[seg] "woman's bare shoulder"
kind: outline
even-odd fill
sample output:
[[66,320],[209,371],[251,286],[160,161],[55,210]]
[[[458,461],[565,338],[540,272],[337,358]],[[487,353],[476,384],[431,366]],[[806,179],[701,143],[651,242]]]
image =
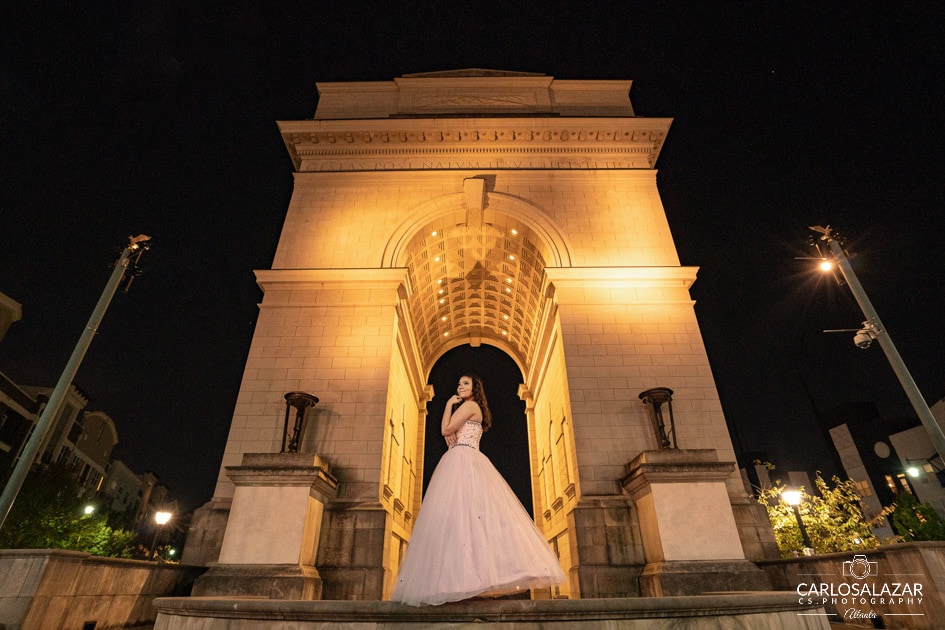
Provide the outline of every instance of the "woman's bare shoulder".
[[466,408],[471,414],[471,418],[481,418],[481,409],[479,405],[476,401],[472,400],[468,400],[463,402],[462,406]]

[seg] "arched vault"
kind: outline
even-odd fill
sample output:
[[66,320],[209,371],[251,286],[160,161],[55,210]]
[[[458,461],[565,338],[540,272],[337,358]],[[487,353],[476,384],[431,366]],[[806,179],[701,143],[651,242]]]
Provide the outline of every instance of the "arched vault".
[[571,266],[566,240],[537,207],[509,195],[485,191],[486,180],[473,178],[464,181],[465,192],[438,198],[422,205],[397,228],[385,252],[385,265],[407,268],[409,311],[422,362],[427,369],[448,349],[466,343],[476,346],[484,342],[506,351],[525,373],[532,355],[545,310],[546,267]]

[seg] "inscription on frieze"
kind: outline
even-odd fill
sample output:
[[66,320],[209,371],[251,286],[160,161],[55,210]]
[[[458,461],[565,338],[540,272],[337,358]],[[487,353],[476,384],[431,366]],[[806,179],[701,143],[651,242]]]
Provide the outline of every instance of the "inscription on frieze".
[[471,94],[462,94],[460,95],[425,96],[414,99],[414,106],[418,108],[425,108],[449,106],[491,106],[513,105],[517,106],[526,105],[535,106],[536,100],[533,96],[517,95],[493,95]]
[[455,115],[465,112],[474,113],[489,111],[519,111],[533,113],[551,108],[546,91],[540,94],[534,91],[523,92],[519,91],[512,93],[506,90],[483,91],[469,88],[460,90],[426,91],[420,92],[412,90],[401,91],[398,113],[411,114],[445,112]]

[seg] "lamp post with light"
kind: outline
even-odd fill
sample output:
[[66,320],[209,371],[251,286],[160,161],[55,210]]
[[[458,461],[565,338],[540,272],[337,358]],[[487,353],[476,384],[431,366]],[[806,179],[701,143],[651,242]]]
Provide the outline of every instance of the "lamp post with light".
[[[857,346],[864,349],[868,347],[874,339],[878,341],[919,418],[926,430],[940,458],[945,459],[945,434],[938,424],[878,315],[852,268],[837,234],[830,227],[810,226],[811,230],[821,235],[814,243],[821,255],[821,269],[830,270],[830,263],[836,263],[867,320],[863,322],[863,328],[856,333],[854,340]],[[827,252],[821,251],[820,242],[827,246]]]
[[159,535],[163,530],[164,526],[169,522],[173,515],[172,513],[163,511],[156,511],[154,517],[156,527],[150,551],[150,556],[153,560],[157,544]]
[[53,427],[53,423],[64,403],[67,393],[111,301],[120,284],[124,281],[129,285],[138,271],[137,265],[143,252],[149,248],[150,238],[144,234],[129,238],[129,243],[123,250],[87,324],[78,341],[68,362],[26,442],[0,497],[0,528],[4,524],[29,471],[39,452],[40,447]]
[[801,535],[805,550],[813,548],[807,531],[805,527],[799,510],[799,506],[802,500],[802,492],[795,490],[786,490],[781,494],[782,498],[788,505],[792,507]]

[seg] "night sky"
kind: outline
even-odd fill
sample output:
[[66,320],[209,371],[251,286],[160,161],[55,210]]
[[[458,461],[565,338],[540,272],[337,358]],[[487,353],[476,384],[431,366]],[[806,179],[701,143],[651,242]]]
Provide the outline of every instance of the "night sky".
[[682,264],[701,267],[692,294],[726,415],[741,449],[767,452],[780,469],[832,469],[813,415],[845,401],[875,401],[909,414],[908,402],[880,349],[857,350],[849,334],[823,334],[822,329],[857,327],[863,319],[847,289],[808,272],[807,225],[831,225],[847,238],[856,271],[929,404],[945,397],[942,240],[945,10],[940,2],[446,2],[293,2],[3,3],[0,19],[0,291],[23,304],[23,315],[0,344],[0,370],[21,384],[54,386],[107,280],[110,266],[131,234],[148,233],[154,242],[128,295],[117,295],[74,382],[117,423],[120,442],[114,454],[137,471],[152,470],[191,509],[210,499],[261,297],[252,270],[270,267],[291,192],[292,167],[274,121],[312,118],[317,100],[315,82],[390,80],[403,74],[474,67],[544,73],[560,79],[632,79],[631,99],[637,115],[675,118],[657,165],[659,187]]

